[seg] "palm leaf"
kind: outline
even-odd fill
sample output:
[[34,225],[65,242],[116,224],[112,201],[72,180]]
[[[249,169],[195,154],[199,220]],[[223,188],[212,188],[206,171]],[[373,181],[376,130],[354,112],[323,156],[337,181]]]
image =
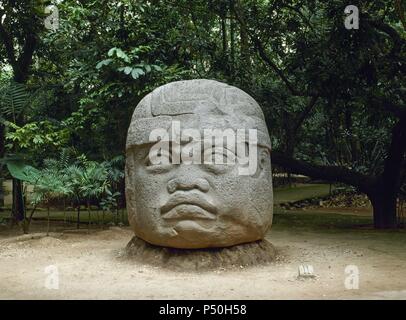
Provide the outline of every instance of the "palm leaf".
[[4,118],[12,118],[14,121],[18,115],[23,112],[26,107],[28,106],[29,102],[29,95],[25,85],[13,82],[10,82],[9,84],[1,88],[0,89],[0,114],[2,114]]

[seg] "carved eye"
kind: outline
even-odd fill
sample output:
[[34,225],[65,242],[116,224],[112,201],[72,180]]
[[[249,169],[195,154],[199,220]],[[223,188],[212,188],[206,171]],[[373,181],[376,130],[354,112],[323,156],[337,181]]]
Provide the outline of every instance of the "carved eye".
[[230,150],[223,147],[211,147],[213,148],[208,148],[204,150],[202,157],[204,161],[203,163],[206,163],[221,164],[221,161],[218,161],[218,159],[222,159],[222,164],[234,164],[236,160],[236,156],[235,153]]
[[[224,173],[231,167],[233,167],[236,162],[236,157],[235,153],[230,150],[223,147],[217,147],[219,148],[212,147],[214,148],[209,148],[205,149],[202,157],[203,159],[203,164],[206,169],[215,174],[219,174]],[[218,161],[219,157],[222,159],[222,163]]]
[[171,152],[167,150],[161,149],[158,152],[154,153],[149,152],[145,158],[145,166],[148,167],[153,167],[166,166],[170,165],[172,161]]

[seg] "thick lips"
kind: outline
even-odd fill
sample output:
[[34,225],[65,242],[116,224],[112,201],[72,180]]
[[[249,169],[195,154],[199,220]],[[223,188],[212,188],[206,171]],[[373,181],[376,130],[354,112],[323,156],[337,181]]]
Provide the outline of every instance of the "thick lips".
[[[161,213],[164,219],[185,219],[189,218],[206,219],[212,220],[217,219],[215,215],[217,211],[216,207],[206,200],[200,194],[188,192],[189,193],[178,192],[172,196],[166,204],[161,207]],[[175,208],[179,210],[171,210]]]

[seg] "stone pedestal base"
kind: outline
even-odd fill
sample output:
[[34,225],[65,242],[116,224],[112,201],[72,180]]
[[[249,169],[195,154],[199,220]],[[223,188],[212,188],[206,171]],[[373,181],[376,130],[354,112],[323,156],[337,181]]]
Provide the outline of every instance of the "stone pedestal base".
[[152,245],[134,236],[128,244],[124,252],[124,257],[130,258],[142,263],[169,269],[181,271],[200,271],[218,269],[223,269],[237,268],[262,265],[267,264],[274,260],[276,252],[272,244],[265,240],[223,248],[191,249],[177,249]]

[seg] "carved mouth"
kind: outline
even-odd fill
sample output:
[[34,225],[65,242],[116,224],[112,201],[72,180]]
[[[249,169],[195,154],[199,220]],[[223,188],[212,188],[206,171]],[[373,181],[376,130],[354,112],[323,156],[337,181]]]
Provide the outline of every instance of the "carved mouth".
[[161,214],[164,219],[205,219],[212,220],[216,219],[216,215],[217,211],[216,207],[209,202],[202,198],[201,196],[194,193],[192,194],[187,194],[181,193],[173,196],[165,205],[161,207]]

